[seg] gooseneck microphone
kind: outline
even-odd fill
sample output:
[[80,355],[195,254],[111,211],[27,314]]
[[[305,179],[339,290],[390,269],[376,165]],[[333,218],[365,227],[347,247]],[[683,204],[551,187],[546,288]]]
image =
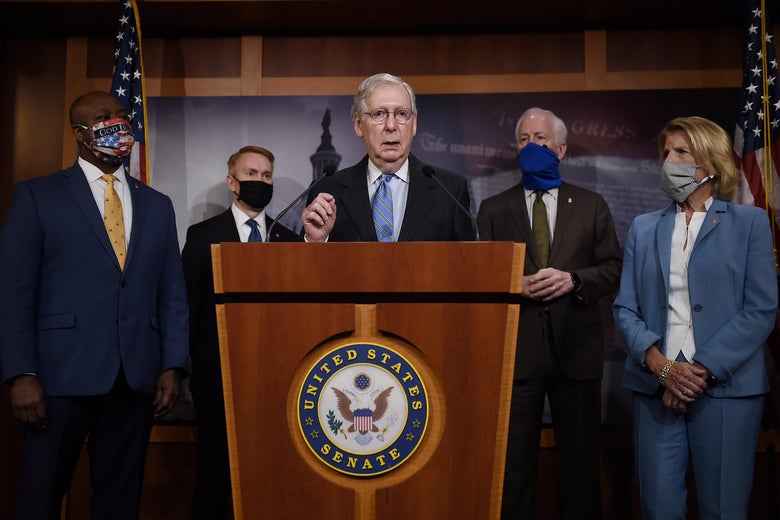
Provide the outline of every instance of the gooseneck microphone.
[[455,203],[460,210],[468,216],[475,234],[476,241],[479,241],[479,234],[476,221],[468,209],[465,208],[458,200],[444,185],[436,176],[434,168],[429,165],[423,165],[422,171],[425,176],[434,180]]
[[279,220],[300,200],[305,196],[321,181],[325,178],[333,175],[336,171],[336,167],[330,163],[324,167],[322,176],[312,183],[295,199],[278,214],[268,229],[266,242],[271,242],[272,236],[271,232]]

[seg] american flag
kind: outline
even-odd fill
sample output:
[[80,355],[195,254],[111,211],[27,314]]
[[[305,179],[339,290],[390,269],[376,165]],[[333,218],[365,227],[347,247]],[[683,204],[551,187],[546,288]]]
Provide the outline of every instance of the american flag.
[[[744,59],[743,80],[734,141],[734,152],[741,169],[741,181],[736,202],[763,207],[769,213],[774,238],[776,263],[778,258],[778,224],[776,212],[780,205],[778,201],[778,169],[780,149],[780,97],[778,93],[778,66],[770,21],[763,0],[748,0],[744,30],[743,53]],[[768,429],[780,427],[780,388],[777,383],[778,370],[771,367],[780,367],[780,329],[776,320],[775,327],[767,340],[767,364],[771,388],[764,411],[763,428]]]
[[779,178],[777,166],[780,162],[780,145],[777,141],[780,136],[780,97],[778,93],[778,63],[776,59],[775,46],[768,14],[764,7],[764,0],[748,0],[744,31],[743,52],[744,59],[743,80],[734,141],[734,151],[742,172],[740,185],[736,202],[763,207],[771,216],[777,258],[778,241],[776,211],[780,206]]
[[133,132],[136,142],[130,155],[128,167],[131,175],[146,184],[150,184],[150,176],[147,168],[148,160],[146,145],[147,141],[147,129],[146,98],[144,92],[144,81],[141,45],[141,34],[137,6],[135,0],[120,0],[120,13],[117,32],[115,37],[116,41],[114,72],[111,89],[111,93],[120,100],[128,112],[133,128]]

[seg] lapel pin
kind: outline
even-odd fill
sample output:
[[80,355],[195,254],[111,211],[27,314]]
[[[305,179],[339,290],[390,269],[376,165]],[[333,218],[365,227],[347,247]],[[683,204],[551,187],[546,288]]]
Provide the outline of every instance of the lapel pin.
[[572,201],[571,197],[569,197],[567,202],[570,204],[572,203]]
[[716,224],[720,221],[716,218],[712,218],[712,223],[714,224]]

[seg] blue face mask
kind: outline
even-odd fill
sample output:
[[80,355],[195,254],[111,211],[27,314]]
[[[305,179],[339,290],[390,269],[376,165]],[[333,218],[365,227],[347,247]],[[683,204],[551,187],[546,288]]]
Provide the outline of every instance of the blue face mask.
[[529,190],[548,190],[557,187],[561,185],[561,179],[559,169],[559,158],[552,150],[534,143],[527,143],[518,153],[518,163],[523,173],[521,181],[524,187]]

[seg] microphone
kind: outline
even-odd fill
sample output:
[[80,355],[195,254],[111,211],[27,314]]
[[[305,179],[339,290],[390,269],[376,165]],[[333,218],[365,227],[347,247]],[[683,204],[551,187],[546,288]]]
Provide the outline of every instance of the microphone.
[[434,180],[455,203],[460,210],[468,216],[475,234],[476,241],[479,241],[479,234],[476,221],[472,215],[444,185],[436,176],[434,168],[429,165],[423,165],[422,171],[425,176]]
[[299,201],[308,194],[310,190],[316,186],[321,181],[325,178],[333,175],[336,171],[336,166],[329,164],[323,168],[323,174],[315,181],[308,186],[302,193],[280,212],[269,227],[267,234],[267,242],[271,242],[272,235],[271,232],[279,220]]

